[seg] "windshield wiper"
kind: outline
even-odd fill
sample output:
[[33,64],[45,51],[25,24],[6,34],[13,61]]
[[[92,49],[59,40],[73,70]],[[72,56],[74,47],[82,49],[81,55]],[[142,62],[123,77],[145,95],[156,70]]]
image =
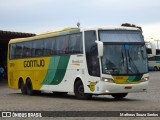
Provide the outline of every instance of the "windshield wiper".
[[123,65],[124,67],[124,57],[122,49],[121,51],[122,55],[122,59]]
[[[129,49],[127,52],[128,52],[129,61],[130,65],[131,63],[132,62],[135,69],[137,73],[140,73],[138,69],[137,68],[137,67],[134,62],[129,53]],[[133,74],[133,71],[131,70],[131,66],[128,68]]]

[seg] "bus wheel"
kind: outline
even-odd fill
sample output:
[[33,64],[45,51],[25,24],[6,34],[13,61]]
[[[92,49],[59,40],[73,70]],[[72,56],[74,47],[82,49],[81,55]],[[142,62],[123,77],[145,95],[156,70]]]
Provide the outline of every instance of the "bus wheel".
[[156,67],[155,65],[153,70],[156,71],[158,70],[157,65]]
[[27,91],[28,96],[29,95],[33,95],[34,91],[33,92],[32,84],[30,79],[28,79],[26,83]]
[[21,91],[22,94],[27,94],[27,90],[26,86],[23,81],[24,80],[20,80],[19,84]]
[[83,83],[79,80],[75,83],[74,90],[74,91],[76,98],[81,99],[88,99],[92,97],[92,95],[90,94],[85,94],[84,92],[84,88]]
[[114,93],[116,94],[111,94],[113,98],[114,97],[116,99],[121,99],[127,96],[128,93]]

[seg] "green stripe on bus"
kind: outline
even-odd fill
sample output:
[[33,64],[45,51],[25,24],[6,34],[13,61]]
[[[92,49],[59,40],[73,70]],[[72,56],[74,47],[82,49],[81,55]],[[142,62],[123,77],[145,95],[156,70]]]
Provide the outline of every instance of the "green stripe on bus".
[[46,75],[44,80],[42,84],[53,85],[58,85],[63,79],[66,72],[66,71],[70,57],[70,55],[66,56],[68,55],[64,56],[59,56],[53,57],[50,59],[50,63],[48,68],[49,68]]
[[142,76],[142,75],[138,76],[129,76],[129,78],[125,81],[128,82],[137,82],[141,80]]

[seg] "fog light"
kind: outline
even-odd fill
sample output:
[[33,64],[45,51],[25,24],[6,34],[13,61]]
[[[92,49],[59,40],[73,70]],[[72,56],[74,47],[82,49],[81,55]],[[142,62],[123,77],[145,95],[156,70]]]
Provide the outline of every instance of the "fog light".
[[107,93],[109,93],[109,90],[104,91]]
[[114,83],[114,80],[110,78],[102,78],[103,81],[106,82]]
[[145,77],[141,79],[141,82],[144,82],[149,80],[149,77]]

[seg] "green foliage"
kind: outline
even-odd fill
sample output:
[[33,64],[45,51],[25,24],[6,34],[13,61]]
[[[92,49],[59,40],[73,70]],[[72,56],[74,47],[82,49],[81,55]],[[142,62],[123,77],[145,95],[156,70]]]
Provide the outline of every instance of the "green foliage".
[[135,24],[126,23],[122,23],[121,26],[128,27],[132,27],[139,28],[142,32],[142,28],[140,26],[136,26]]

